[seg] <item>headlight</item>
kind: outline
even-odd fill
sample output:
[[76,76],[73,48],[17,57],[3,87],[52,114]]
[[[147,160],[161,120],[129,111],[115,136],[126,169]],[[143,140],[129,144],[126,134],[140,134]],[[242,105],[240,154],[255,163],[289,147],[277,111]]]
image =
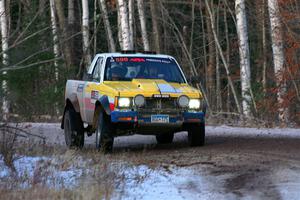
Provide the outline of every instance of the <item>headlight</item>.
[[180,107],[188,107],[189,105],[189,98],[187,96],[183,95],[178,98],[178,103]]
[[141,107],[145,105],[145,97],[142,95],[136,95],[134,99],[134,104],[139,107]]
[[130,98],[126,98],[122,97],[118,99],[118,106],[121,107],[130,107]]
[[189,104],[189,109],[199,109],[201,104],[199,99],[190,99]]

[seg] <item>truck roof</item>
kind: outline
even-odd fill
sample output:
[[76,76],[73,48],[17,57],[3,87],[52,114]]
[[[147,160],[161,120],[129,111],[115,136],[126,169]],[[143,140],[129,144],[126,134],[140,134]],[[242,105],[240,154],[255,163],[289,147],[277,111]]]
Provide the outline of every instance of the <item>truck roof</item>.
[[125,56],[134,57],[140,56],[145,57],[149,57],[166,58],[173,58],[173,57],[169,55],[161,54],[145,53],[139,53],[141,52],[133,53],[123,53],[118,52],[114,53],[102,53],[96,54],[96,56],[113,57]]

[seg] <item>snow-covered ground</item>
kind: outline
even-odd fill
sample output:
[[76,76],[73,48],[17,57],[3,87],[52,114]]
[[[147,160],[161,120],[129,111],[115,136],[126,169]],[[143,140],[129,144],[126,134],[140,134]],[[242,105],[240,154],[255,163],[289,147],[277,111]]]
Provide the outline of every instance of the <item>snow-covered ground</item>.
[[[81,154],[75,154],[69,162],[70,153],[67,149],[62,155],[52,155],[36,156],[18,155],[14,163],[16,174],[12,173],[11,169],[6,166],[0,154],[0,188],[8,188],[12,187],[22,189],[29,188],[36,184],[41,184],[47,187],[56,189],[65,188],[72,190],[84,184],[92,184],[100,181],[104,182],[108,181],[113,183],[114,189],[110,197],[112,199],[170,199],[174,200],[189,199],[285,199],[300,199],[300,129],[281,128],[269,129],[246,128],[223,126],[206,126],[208,143],[205,147],[191,148],[187,146],[187,134],[183,132],[176,134],[174,144],[164,146],[156,145],[155,136],[129,136],[116,138],[115,146],[117,154],[107,157],[107,168],[99,167],[100,163],[95,162],[93,156],[104,156],[93,151],[94,137],[89,137],[86,141],[87,146]],[[38,134],[46,138],[46,144],[56,146],[64,147],[64,135],[58,124],[43,124],[32,123],[21,125],[34,134]],[[11,184],[14,178],[18,178],[18,183]],[[141,161],[136,162],[135,156],[140,156]],[[150,145],[149,149],[143,146]]]
[[[153,169],[145,165],[129,166],[125,164],[119,172],[119,176],[123,177],[123,182],[116,187],[110,199],[142,199],[146,200],[161,199],[183,200],[190,199],[202,199],[206,200],[217,199],[240,199],[241,197],[233,192],[224,191],[224,179],[229,178],[231,174],[224,174],[216,177],[208,176],[206,172],[197,171],[192,168],[180,168],[172,166],[167,169],[161,168]],[[33,186],[31,185],[43,183],[48,187],[57,189],[64,188],[72,189],[78,187],[81,183],[82,178],[87,179],[88,175],[90,179],[93,174],[92,169],[89,169],[87,165],[88,161],[84,161],[84,158],[77,157],[78,165],[72,165],[65,169],[62,169],[59,164],[61,162],[57,158],[45,157],[34,157],[26,156],[15,160],[14,164],[17,172],[17,176],[27,178],[17,187],[25,189]],[[280,169],[273,177],[277,191],[284,200],[297,199],[300,195],[300,176],[297,171]],[[12,174],[11,170],[4,165],[2,157],[0,160],[0,180],[11,178]],[[242,199],[264,199],[264,194],[260,192],[245,191]]]
[[3,157],[0,156],[0,179],[7,182],[11,181],[18,184],[16,185],[14,184],[15,187],[24,189],[32,187],[33,185],[40,184],[52,188],[71,188],[77,186],[81,177],[90,169],[86,167],[88,162],[86,161],[78,160],[77,165],[65,168],[62,168],[64,161],[55,157],[48,157],[44,156],[42,157],[22,156],[14,160],[15,173],[8,167],[4,164]]

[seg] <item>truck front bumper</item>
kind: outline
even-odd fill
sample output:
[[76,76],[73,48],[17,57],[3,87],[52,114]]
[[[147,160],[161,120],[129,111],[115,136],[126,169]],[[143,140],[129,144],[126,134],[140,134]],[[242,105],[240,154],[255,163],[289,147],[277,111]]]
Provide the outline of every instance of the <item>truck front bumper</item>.
[[140,117],[137,111],[112,111],[111,114],[111,119],[112,123],[116,123],[123,122],[132,123],[140,125],[146,124],[156,126],[162,125],[171,126],[176,126],[181,125],[184,123],[204,123],[205,121],[205,113],[203,112],[184,112],[179,115],[173,116],[175,115],[170,115],[169,118],[169,123],[152,123],[151,120],[151,115],[141,115]]

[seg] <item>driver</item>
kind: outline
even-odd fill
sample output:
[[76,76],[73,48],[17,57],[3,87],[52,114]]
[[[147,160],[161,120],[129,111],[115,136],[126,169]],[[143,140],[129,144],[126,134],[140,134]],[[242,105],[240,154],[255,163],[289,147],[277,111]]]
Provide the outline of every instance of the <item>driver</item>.
[[127,72],[126,68],[120,66],[116,66],[112,68],[111,71],[111,80],[114,81],[118,81],[124,78],[125,78],[125,76]]

